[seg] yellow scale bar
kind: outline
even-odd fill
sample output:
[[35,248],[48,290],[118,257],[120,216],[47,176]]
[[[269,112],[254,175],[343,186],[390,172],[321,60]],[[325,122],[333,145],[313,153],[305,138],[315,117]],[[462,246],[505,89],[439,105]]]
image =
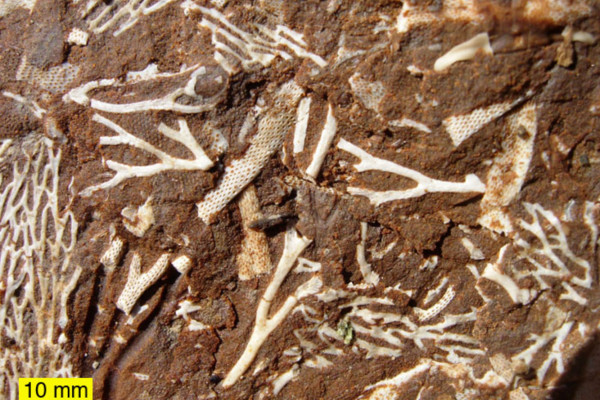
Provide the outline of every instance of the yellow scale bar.
[[74,399],[79,399],[92,400],[93,392],[93,385],[92,378],[19,378],[19,400],[51,400]]

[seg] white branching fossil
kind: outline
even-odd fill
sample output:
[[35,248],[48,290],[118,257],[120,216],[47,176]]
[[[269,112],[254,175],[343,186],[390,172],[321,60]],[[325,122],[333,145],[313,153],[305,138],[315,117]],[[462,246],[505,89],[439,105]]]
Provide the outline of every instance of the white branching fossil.
[[208,29],[212,32],[212,42],[215,47],[214,58],[224,69],[231,73],[239,71],[236,62],[241,65],[242,69],[249,69],[258,64],[264,67],[269,66],[278,56],[286,60],[292,60],[292,54],[279,48],[284,47],[299,57],[309,59],[322,68],[328,64],[323,58],[306,50],[307,43],[303,40],[303,35],[279,24],[274,31],[265,25],[256,24],[252,27],[258,32],[254,33],[246,32],[233,24],[218,10],[200,6],[190,0],[186,0],[181,5],[186,15],[193,11],[202,13],[204,17],[199,25]]
[[[502,287],[510,297],[514,303],[523,304],[528,304],[534,297],[538,293],[532,289],[522,289],[508,274],[504,272],[502,264],[506,250],[510,247],[506,245],[500,249],[496,262],[488,264],[481,276],[482,277],[494,282]],[[510,266],[506,266],[507,270]]]
[[4,339],[13,343],[10,347],[0,346],[0,391],[10,399],[17,399],[18,377],[37,376],[68,377],[72,375],[70,356],[63,346],[69,340],[62,331],[68,323],[67,302],[79,279],[81,268],[70,261],[76,244],[78,225],[70,211],[64,211],[59,204],[59,167],[61,159],[61,151],[53,148],[51,141],[33,133],[20,141],[4,140],[0,146],[0,158],[3,163],[12,162],[12,169],[2,173],[0,199],[0,241],[2,248],[0,259],[0,334]]
[[372,156],[363,150],[342,138],[338,144],[339,148],[352,154],[360,159],[360,163],[353,165],[355,169],[360,172],[375,170],[392,173],[409,178],[417,182],[417,186],[404,190],[393,190],[380,192],[367,189],[350,187],[346,190],[353,195],[363,196],[368,198],[372,204],[377,206],[386,202],[423,196],[424,194],[434,192],[451,192],[455,193],[476,192],[480,193],[485,191],[485,186],[476,175],[472,174],[467,175],[464,182],[456,182],[442,181],[430,178],[417,171],[407,168],[390,161],[385,160]]
[[574,289],[590,289],[592,285],[591,266],[588,261],[574,254],[568,244],[567,238],[561,222],[551,211],[544,209],[540,204],[522,203],[532,219],[530,223],[522,219],[518,219],[519,226],[535,236],[538,243],[533,242],[529,243],[523,240],[517,235],[514,248],[517,253],[517,257],[528,262],[529,267],[517,269],[502,262],[504,255],[511,245],[506,245],[500,250],[496,263],[488,264],[481,276],[500,285],[515,303],[528,304],[538,292],[534,289],[527,289],[519,287],[519,281],[528,277],[534,278],[538,282],[540,290],[548,290],[551,286],[549,279],[562,280],[561,285],[564,290],[560,297],[561,300],[570,300],[583,305],[587,304],[587,299]]
[[47,111],[38,105],[37,102],[28,99],[20,95],[7,91],[2,91],[2,95],[8,98],[10,98],[21,104],[29,109],[32,114],[38,119],[42,119],[44,115]]
[[206,223],[211,223],[213,216],[221,210],[251,182],[257,176],[271,156],[281,148],[285,136],[294,124],[295,114],[294,110],[304,91],[291,80],[282,86],[277,93],[274,106],[263,115],[258,124],[258,132],[250,141],[250,146],[244,155],[226,167],[217,188],[207,194],[203,200],[197,204],[199,217]]
[[[81,86],[71,90],[63,97],[63,101],[71,101],[101,111],[123,114],[154,110],[172,111],[182,113],[197,113],[214,109],[214,100],[220,96],[221,92],[206,98],[195,92],[196,83],[204,78],[207,73],[207,66],[195,66],[188,68],[182,67],[181,72],[165,73],[158,73],[150,64],[149,69],[133,73],[129,73],[126,82],[120,82],[115,79],[104,79],[88,82]],[[111,103],[92,98],[91,91],[98,89],[110,87],[122,87],[129,83],[138,83],[144,81],[155,81],[160,82],[164,79],[179,79],[189,73],[189,78],[179,87],[159,98],[128,103]]]
[[258,304],[254,328],[243,353],[228,374],[223,382],[223,387],[230,387],[241,377],[251,364],[260,348],[272,331],[283,322],[302,298],[316,293],[320,290],[322,283],[320,278],[314,277],[299,286],[293,294],[289,296],[277,311],[269,317],[270,308],[279,288],[295,263],[298,257],[311,242],[311,241],[299,235],[295,229],[291,228],[286,233],[283,253],[276,268],[271,281]]
[[199,144],[191,133],[185,120],[179,119],[179,130],[173,129],[162,123],[158,126],[158,131],[167,137],[185,146],[194,156],[193,161],[174,157],[155,147],[144,140],[133,135],[112,121],[96,113],[92,119],[115,131],[119,135],[113,136],[104,136],[100,138],[100,145],[129,145],[145,151],[157,157],[161,161],[155,164],[140,166],[133,166],[110,160],[106,161],[106,166],[117,173],[109,180],[100,184],[91,186],[80,192],[81,196],[89,196],[95,191],[114,187],[127,179],[151,176],[169,170],[207,170],[215,164],[208,158]]
[[[533,342],[529,347],[512,357],[513,360],[522,360],[526,365],[531,366],[534,361],[534,357],[541,352],[544,347],[553,342],[552,346],[546,357],[536,372],[538,380],[538,385],[542,383],[553,363],[555,363],[556,371],[560,374],[565,371],[565,366],[564,343],[572,329],[574,325],[574,321],[565,321],[566,315],[561,311],[555,312],[554,306],[550,306],[547,316],[546,326],[544,332],[540,334],[531,334],[530,338]],[[560,318],[559,320],[554,320],[557,314]]]
[[[468,364],[460,363],[447,363],[427,358],[423,358],[413,367],[400,373],[394,377],[373,384],[366,387],[364,391],[370,391],[367,397],[360,397],[369,400],[396,400],[401,398],[405,398],[402,387],[424,373],[441,373],[452,379],[454,388],[459,392],[464,391],[465,381],[471,382],[476,386],[480,386],[488,388],[496,388],[506,386],[505,380],[493,371],[488,371],[480,378],[476,378],[474,368]],[[456,399],[465,398],[457,395]]]
[[[523,271],[518,274],[519,279],[528,276],[532,276],[539,282],[541,289],[547,289],[550,285],[544,280],[551,277],[568,280],[564,284],[569,286],[574,285],[584,289],[589,289],[592,285],[591,265],[588,261],[574,254],[568,244],[567,237],[560,221],[551,211],[544,209],[540,204],[524,203],[525,208],[532,218],[532,222],[527,222],[519,219],[519,226],[536,236],[541,246],[532,246],[523,241],[516,241],[524,250],[524,257],[536,268],[532,271]],[[545,258],[549,262],[541,263],[536,256]],[[569,265],[577,266],[578,271],[570,270]],[[551,234],[546,232],[551,228],[557,233]],[[543,225],[549,224],[549,229],[544,229]],[[563,261],[560,254],[569,261]]]
[[[352,351],[357,354],[363,350],[367,359],[375,357],[388,357],[395,358],[401,356],[403,350],[412,342],[418,349],[423,350],[432,345],[445,354],[445,358],[452,363],[458,362],[471,364],[474,357],[485,354],[478,341],[467,334],[454,331],[454,329],[463,330],[465,325],[473,323],[476,319],[476,310],[460,314],[448,314],[438,317],[454,298],[455,292],[452,287],[448,288],[438,302],[426,310],[416,309],[415,314],[419,323],[414,322],[413,318],[397,311],[394,301],[387,297],[374,297],[362,294],[363,290],[368,290],[370,286],[366,284],[360,285],[348,285],[347,289],[338,289],[324,288],[315,296],[318,300],[326,303],[343,299],[349,299],[338,306],[340,309],[347,310],[345,324],[351,327],[356,336],[352,342]],[[310,327],[295,331],[296,337],[303,338],[304,334],[316,331],[321,341],[327,344],[328,348],[317,353],[321,358],[325,355],[338,356],[345,354],[348,348],[347,337],[342,336],[324,320],[319,319],[316,311],[306,306],[295,310],[301,313]],[[300,345],[307,354],[314,354],[315,345],[300,339]],[[437,317],[440,319],[432,324],[420,324]],[[397,291],[397,288],[386,288],[385,292]]]
[[[116,37],[135,25],[142,16],[151,14],[159,10],[175,0],[118,0],[108,3],[101,0],[88,0],[82,13],[84,17],[88,20],[88,27],[93,33],[98,34],[105,32],[116,27],[116,30],[112,33]],[[75,1],[77,4],[80,0]]]

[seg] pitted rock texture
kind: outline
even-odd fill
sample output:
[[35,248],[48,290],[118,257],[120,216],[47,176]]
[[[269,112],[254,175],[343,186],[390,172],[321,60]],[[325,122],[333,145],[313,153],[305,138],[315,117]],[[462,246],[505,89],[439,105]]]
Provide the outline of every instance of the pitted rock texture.
[[600,210],[600,9],[596,2],[581,0],[496,1],[476,0],[373,1],[185,0],[0,0],[0,243],[0,396],[16,400],[18,377],[93,377],[95,399],[503,399],[588,398],[599,382],[594,367],[600,318],[598,253]]

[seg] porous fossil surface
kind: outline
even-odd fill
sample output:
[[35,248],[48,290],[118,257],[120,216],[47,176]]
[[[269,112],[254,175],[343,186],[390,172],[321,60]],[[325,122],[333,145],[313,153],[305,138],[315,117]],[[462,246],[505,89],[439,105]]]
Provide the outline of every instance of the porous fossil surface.
[[95,399],[545,399],[549,396],[588,399],[598,394],[597,354],[592,351],[600,324],[598,249],[600,210],[600,9],[597,2],[580,0],[486,0],[360,1],[338,0],[0,0],[0,398],[17,399],[17,377],[93,377]]

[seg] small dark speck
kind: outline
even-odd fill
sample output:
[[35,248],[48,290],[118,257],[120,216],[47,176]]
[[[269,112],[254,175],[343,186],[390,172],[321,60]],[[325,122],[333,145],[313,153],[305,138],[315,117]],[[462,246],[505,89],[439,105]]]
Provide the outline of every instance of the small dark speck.
[[210,383],[215,384],[215,385],[219,383],[222,379],[219,375],[213,374],[215,375],[211,375],[209,379]]
[[529,134],[525,127],[524,128],[521,124],[518,129],[518,135],[521,139],[526,140],[529,138]]
[[580,162],[583,167],[589,167],[590,165],[589,158],[585,154],[580,156]]

